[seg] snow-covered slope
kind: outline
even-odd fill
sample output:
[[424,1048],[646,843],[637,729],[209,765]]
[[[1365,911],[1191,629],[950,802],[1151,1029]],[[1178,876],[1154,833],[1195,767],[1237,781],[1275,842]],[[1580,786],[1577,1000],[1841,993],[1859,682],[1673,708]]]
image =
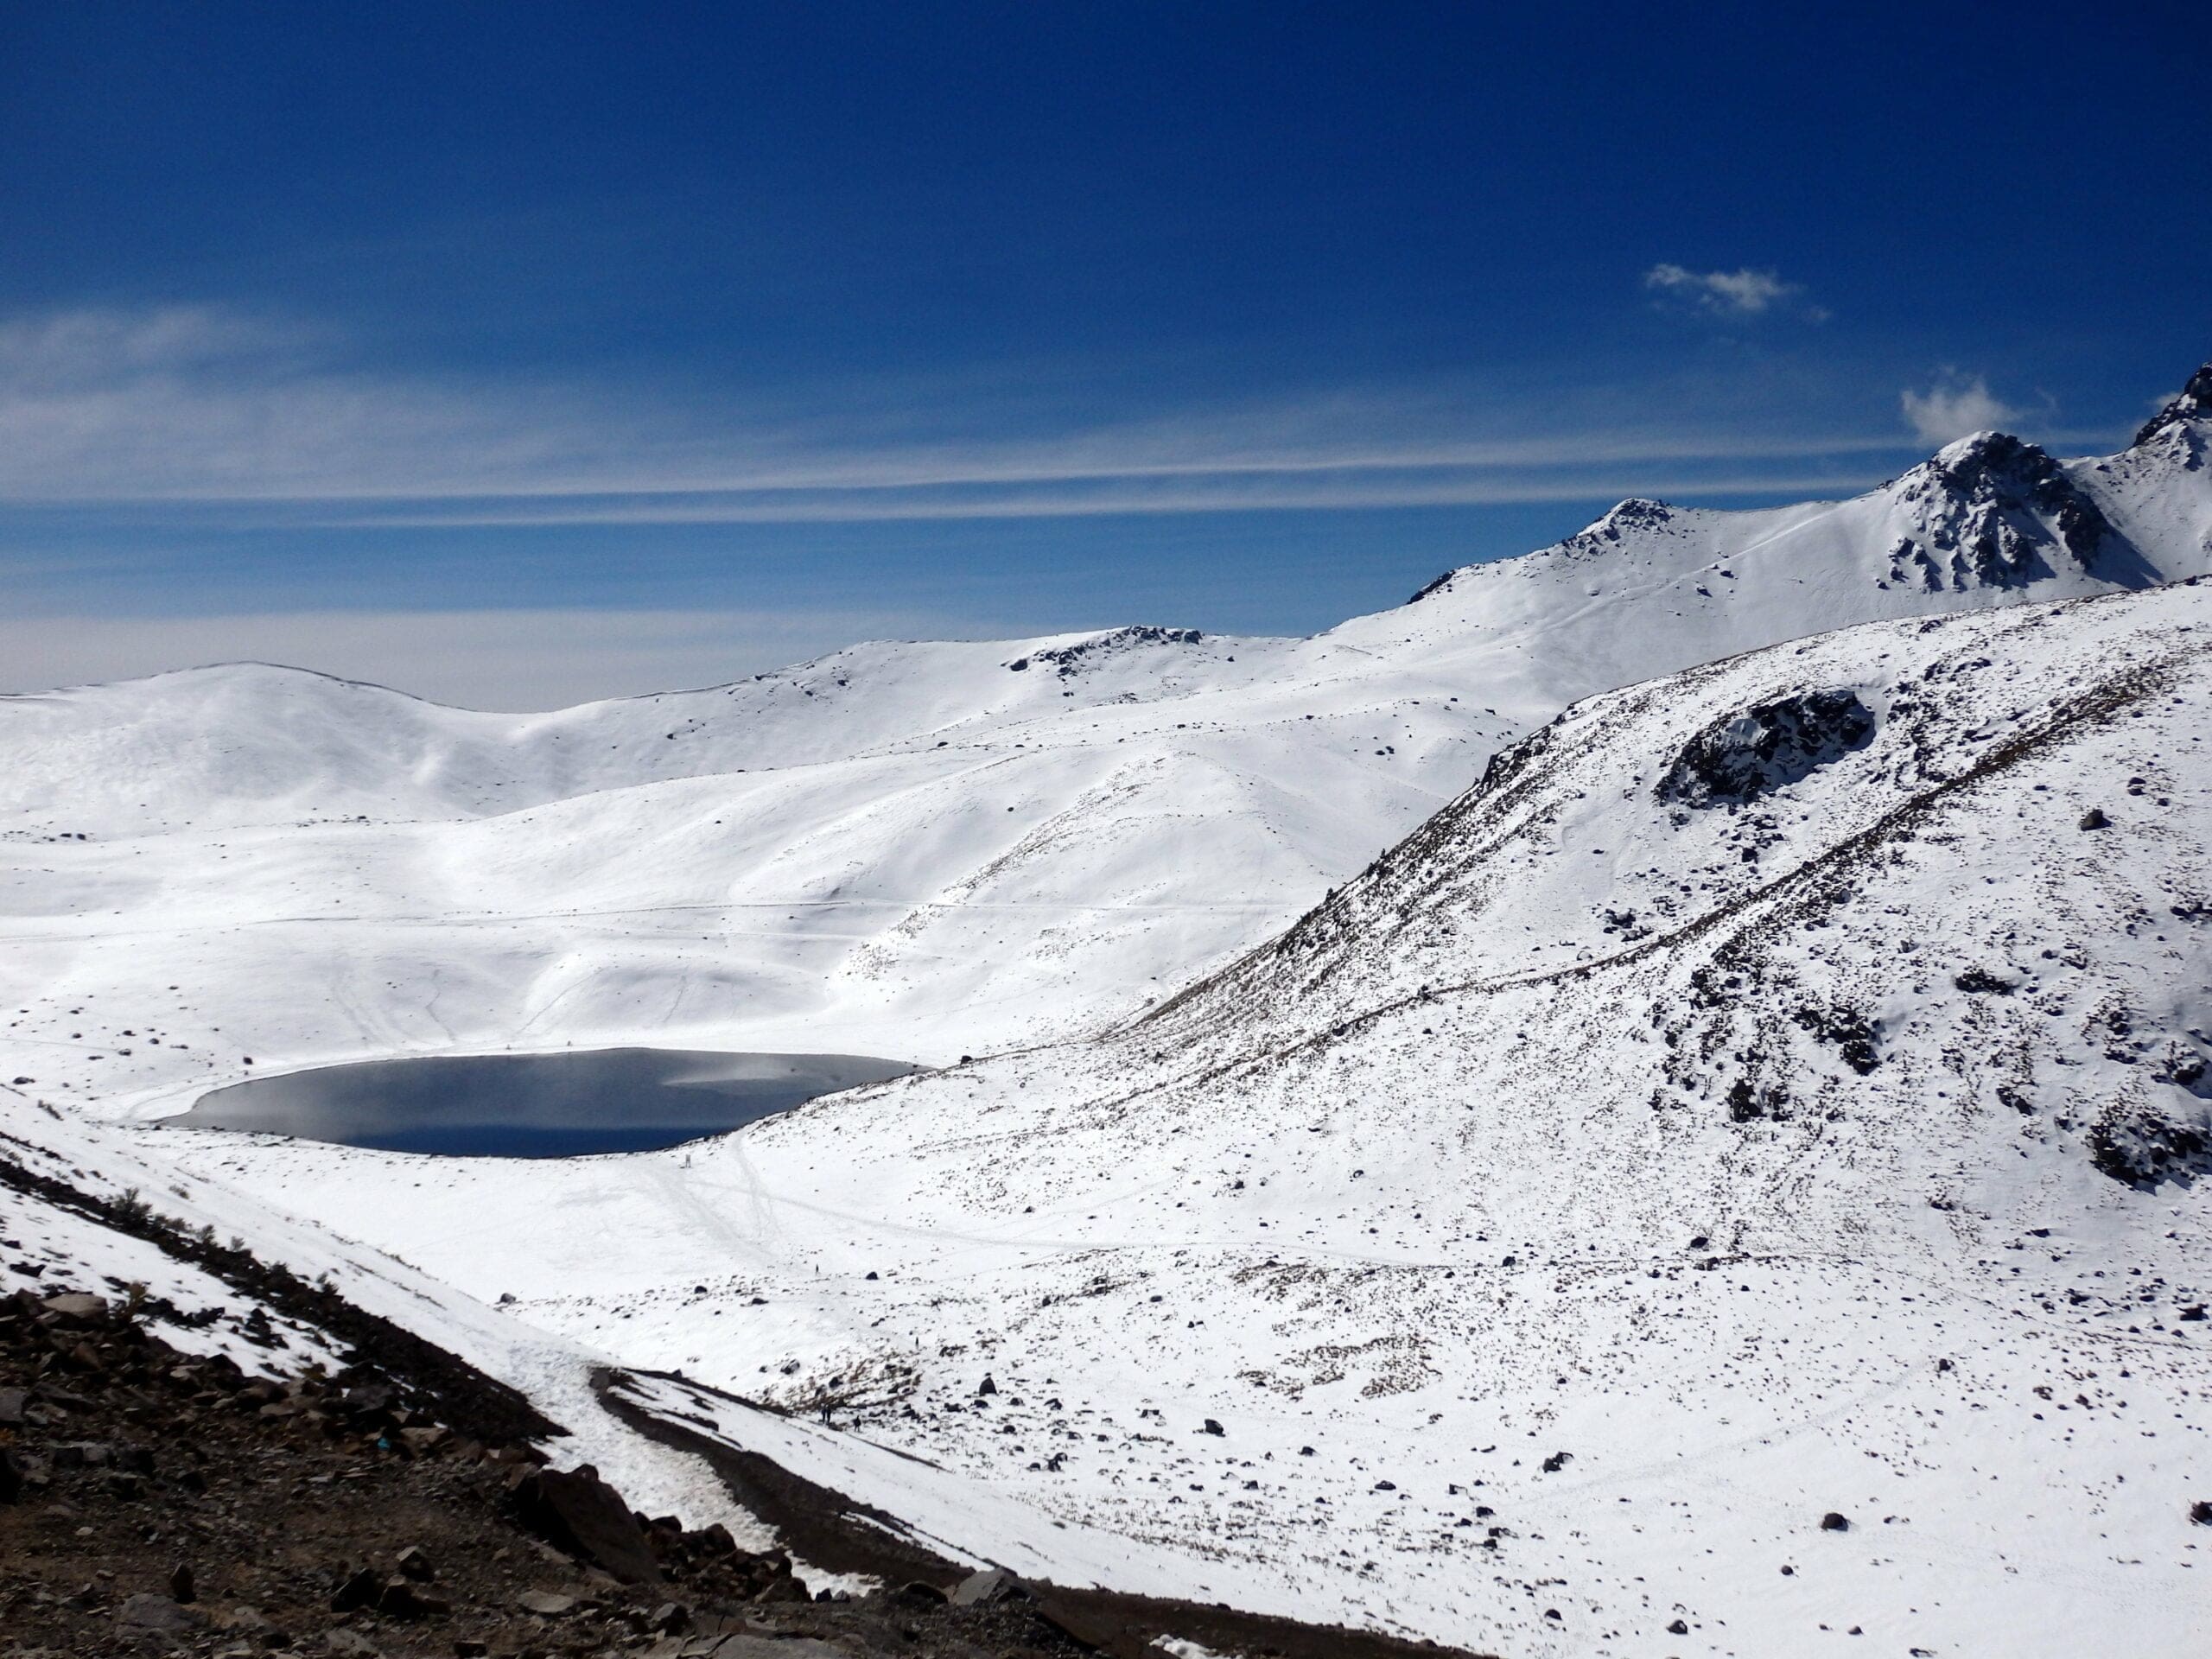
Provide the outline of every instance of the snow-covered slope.
[[[55,1056],[33,1072],[98,1065],[103,1097],[168,1102],[251,1052],[264,1067],[414,1049],[634,1041],[864,1050],[933,1060],[1063,1033],[1128,1012],[1270,933],[1466,785],[1495,751],[1588,694],[1833,626],[2141,586],[2212,569],[2212,417],[2192,391],[2120,456],[2067,464],[1996,434],[1963,441],[1881,490],[1845,503],[1725,513],[1630,500],[1557,547],[1452,573],[1412,604],[1302,640],[1235,639],[1149,626],[1008,644],[871,645],[727,686],[518,717],[442,709],[379,688],[249,664],[0,701],[0,990],[21,1013],[8,1035]],[[121,1039],[158,1013],[200,1059]]]
[[184,1170],[270,1190],[561,1334],[744,1395],[837,1408],[830,1428],[658,1384],[666,1406],[1022,1570],[1380,1626],[1510,1654],[1808,1652],[1863,1630],[1875,1651],[2189,1654],[2212,1631],[2206,1535],[2189,1511],[2212,1491],[2212,585],[1858,627],[1587,700],[1502,757],[1483,783],[1274,941],[1109,1038],[1009,1055],[834,1099],[734,1137],[661,1155],[524,1170],[194,1137]]

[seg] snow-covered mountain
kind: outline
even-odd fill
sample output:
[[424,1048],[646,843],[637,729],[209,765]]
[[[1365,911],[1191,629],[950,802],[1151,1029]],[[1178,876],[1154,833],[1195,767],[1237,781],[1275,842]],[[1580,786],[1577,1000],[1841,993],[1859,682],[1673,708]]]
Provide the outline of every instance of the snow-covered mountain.
[[739,1135],[658,1155],[548,1166],[424,1160],[196,1135],[176,1163],[195,1185],[245,1182],[485,1299],[508,1292],[531,1326],[733,1393],[836,1413],[834,1426],[762,1414],[672,1380],[649,1386],[658,1404],[1018,1571],[1357,1623],[1510,1654],[1802,1652],[1858,1628],[1897,1651],[2183,1654],[2207,1634],[2202,1531],[2189,1517],[2212,1478],[2212,582],[1858,627],[1588,699],[1500,757],[1480,784],[1276,939],[1105,1039],[1023,1052],[830,1099]]
[[[2190,1653],[2206,1634],[2208,1293],[2212,700],[2212,370],[2115,456],[2070,462],[1984,434],[1854,500],[1735,514],[1629,501],[1557,547],[1450,574],[1407,606],[1297,641],[1141,627],[1007,645],[869,645],[735,685],[524,717],[473,714],[291,671],[237,666],[0,702],[0,1130],[19,1154],[162,1200],[309,1274],[328,1270],[560,1415],[625,1489],[702,1519],[700,1468],[596,1415],[583,1378],[596,1362],[685,1373],[637,1385],[659,1408],[882,1508],[939,1543],[1034,1574],[1368,1625],[1506,1654],[1803,1652],[1859,1630],[1890,1650]],[[836,1098],[734,1136],[658,1155],[524,1164],[404,1157],[153,1126],[207,1088],[260,1070],[400,1052],[620,1044],[995,1057]]]
[[1464,788],[1493,754],[1579,696],[1845,624],[2144,586],[2212,569],[2212,416],[2192,389],[2119,456],[2065,463],[2000,434],[1963,440],[1884,488],[1847,501],[1731,513],[1629,501],[1556,547],[1451,573],[1411,603],[1301,640],[1239,639],[1147,626],[1015,643],[869,645],[729,685],[518,717],[442,709],[380,688],[251,664],[0,701],[0,917],[15,947],[0,987],[25,1014],[16,1039],[102,1046],[105,1096],[169,1097],[221,1068],[183,1065],[66,1011],[88,995],[161,996],[187,968],[235,1047],[269,1065],[418,1048],[626,1041],[833,1047],[935,1059],[1070,1032],[1128,1012],[1268,935]]

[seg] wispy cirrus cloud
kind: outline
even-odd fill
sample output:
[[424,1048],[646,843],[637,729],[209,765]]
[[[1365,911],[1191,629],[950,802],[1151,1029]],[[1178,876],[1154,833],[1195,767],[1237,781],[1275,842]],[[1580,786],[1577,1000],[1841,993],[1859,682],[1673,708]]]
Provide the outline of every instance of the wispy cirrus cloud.
[[[347,360],[344,343],[309,328],[200,307],[132,313],[83,311],[0,322],[0,502],[143,507],[188,503],[355,522],[436,524],[669,523],[1039,517],[1113,512],[1193,513],[1578,499],[1666,488],[1715,493],[1830,492],[1879,474],[1851,461],[1898,449],[1894,432],[1779,434],[1745,423],[1599,422],[1429,388],[1357,388],[1264,403],[1139,410],[1114,420],[1044,429],[1011,408],[993,417],[988,388],[963,404],[957,426],[923,400],[886,391],[880,409],[712,402],[696,391],[590,387],[365,370]],[[1730,304],[1770,304],[1754,284]]]
[[1906,388],[1900,395],[1900,405],[1908,423],[1923,441],[1942,445],[1980,431],[2018,423],[2024,412],[1993,395],[1983,376],[1965,377],[1955,370],[1946,370],[1937,385],[1923,392]]

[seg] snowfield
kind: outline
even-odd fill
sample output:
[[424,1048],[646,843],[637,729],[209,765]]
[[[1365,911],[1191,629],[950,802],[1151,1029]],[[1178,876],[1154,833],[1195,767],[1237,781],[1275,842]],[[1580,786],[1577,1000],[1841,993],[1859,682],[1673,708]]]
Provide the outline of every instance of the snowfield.
[[[235,667],[1,702],[0,1129],[118,1185],[184,1185],[194,1209],[531,1391],[638,1500],[711,1516],[696,1465],[623,1433],[582,1385],[597,1360],[667,1373],[635,1389],[966,1554],[1034,1575],[1356,1624],[1503,1655],[2198,1652],[2212,1636],[2212,1535],[2188,1510],[2212,1495],[2212,600],[2211,372],[2120,456],[2071,463],[1985,435],[1857,500],[1735,515],[1629,502],[1557,548],[1452,574],[1410,605],[1298,642],[1135,629],[1006,645],[872,645],[740,685],[532,716],[479,715],[287,671]],[[904,1054],[942,1067],[671,1153],[545,1163],[418,1159],[157,1126],[208,1087],[261,1070],[400,1053],[620,1044]]]

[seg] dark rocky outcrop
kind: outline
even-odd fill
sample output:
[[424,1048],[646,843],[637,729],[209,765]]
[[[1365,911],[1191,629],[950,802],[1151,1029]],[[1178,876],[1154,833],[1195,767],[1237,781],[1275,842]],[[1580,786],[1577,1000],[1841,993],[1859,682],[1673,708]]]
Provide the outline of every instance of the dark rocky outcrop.
[[1656,785],[1660,799],[1694,806],[1745,802],[1796,782],[1871,741],[1877,728],[1873,715],[1852,691],[1835,690],[1809,692],[1764,703],[1723,718],[1700,733],[1685,746]]
[[1898,582],[1916,581],[1927,588],[2020,588],[2053,575],[2059,562],[2088,570],[2110,555],[2117,574],[2133,550],[2095,500],[2046,450],[2011,435],[1992,431],[1949,447],[1898,480],[1894,493],[1916,519],[1916,534],[1899,538],[1889,551],[1889,580]]
[[2138,447],[2148,443],[2177,422],[2192,419],[2212,418],[2212,361],[2197,368],[2182,392],[2137,431],[2132,443]]
[[620,1496],[599,1478],[596,1469],[588,1465],[573,1471],[535,1470],[522,1478],[514,1494],[518,1516],[526,1527],[564,1551],[594,1564],[625,1583],[658,1583],[660,1576],[643,1530]]
[[2094,1163],[2102,1173],[2129,1185],[2148,1190],[2167,1180],[2190,1182],[2212,1173],[2212,1113],[2201,1106],[2170,1111],[2147,1101],[2133,1100],[2112,1103],[2091,1126],[2086,1141]]

